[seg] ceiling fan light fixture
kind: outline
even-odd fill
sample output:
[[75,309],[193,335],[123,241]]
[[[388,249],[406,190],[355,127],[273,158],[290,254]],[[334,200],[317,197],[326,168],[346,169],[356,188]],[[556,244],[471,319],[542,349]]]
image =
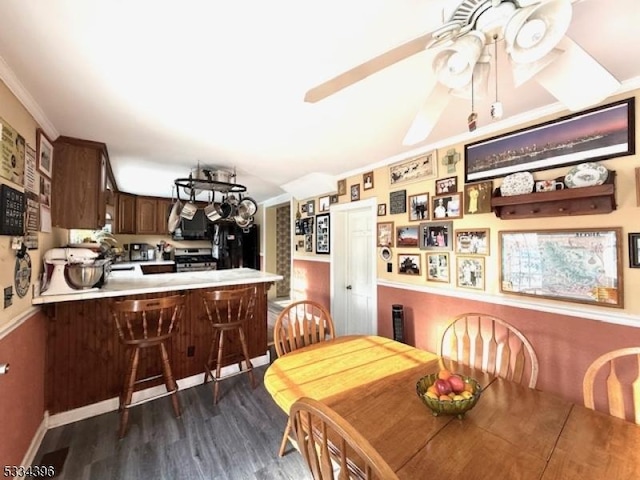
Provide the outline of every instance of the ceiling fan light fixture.
[[530,63],[541,59],[557,46],[564,36],[570,25],[572,14],[571,0],[551,0],[545,3],[538,4],[517,10],[505,26],[504,35],[507,47],[506,48],[512,60],[517,63]]
[[480,32],[472,31],[460,38],[449,47],[442,50],[435,58],[432,66],[438,80],[442,84],[450,88],[461,88],[470,82],[474,67],[482,53],[485,42],[484,34]]

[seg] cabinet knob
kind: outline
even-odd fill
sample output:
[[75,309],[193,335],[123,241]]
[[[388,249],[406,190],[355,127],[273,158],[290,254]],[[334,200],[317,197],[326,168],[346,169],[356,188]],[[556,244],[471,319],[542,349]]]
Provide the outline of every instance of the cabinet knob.
[[564,212],[566,209],[563,207],[559,207],[561,208],[558,208],[559,213],[560,212]]

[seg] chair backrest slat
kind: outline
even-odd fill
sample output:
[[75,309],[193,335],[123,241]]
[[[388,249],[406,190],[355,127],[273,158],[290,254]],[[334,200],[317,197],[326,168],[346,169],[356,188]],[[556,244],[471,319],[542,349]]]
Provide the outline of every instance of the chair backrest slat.
[[131,344],[142,343],[153,338],[159,338],[168,337],[174,330],[184,309],[185,301],[184,295],[175,295],[152,299],[124,300],[112,302],[111,311],[121,341]]
[[[640,346],[618,349],[605,353],[592,362],[585,372],[583,383],[583,393],[584,403],[587,408],[596,409],[595,393],[602,385],[606,389],[607,409],[610,415],[640,424]],[[629,381],[630,373],[633,372],[633,379]],[[629,402],[624,402],[626,397]],[[604,375],[599,375],[601,371]]]
[[509,323],[495,316],[478,313],[466,313],[453,318],[446,327],[438,345],[438,354],[441,358],[441,365],[448,367],[445,359],[480,369],[486,372],[520,383],[526,383],[531,388],[536,388],[538,373],[538,360],[532,345],[524,335]]
[[279,357],[308,345],[323,341],[329,338],[335,338],[334,324],[330,314],[326,308],[316,302],[305,300],[293,303],[283,309],[276,320],[274,327],[274,340],[276,352]]
[[311,398],[301,398],[292,405],[290,412],[290,417],[293,431],[296,437],[300,452],[305,460],[314,480],[347,480],[351,478],[359,478],[367,480],[397,480],[398,477],[381,455],[356,429],[327,405]]

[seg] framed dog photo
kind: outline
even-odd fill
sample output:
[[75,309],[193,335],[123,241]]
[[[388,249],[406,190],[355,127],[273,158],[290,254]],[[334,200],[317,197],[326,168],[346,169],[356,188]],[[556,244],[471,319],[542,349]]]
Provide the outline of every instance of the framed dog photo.
[[489,229],[477,229],[475,230],[455,230],[455,251],[457,254],[472,255],[489,255],[490,251],[489,246]]
[[457,265],[456,272],[457,286],[463,288],[467,288],[480,290],[484,290],[485,286],[485,261],[484,257],[461,256],[457,256]]
[[433,199],[432,216],[433,220],[451,218],[449,219],[458,218],[462,218],[463,214],[462,209],[462,193],[458,192],[439,196],[435,196]]

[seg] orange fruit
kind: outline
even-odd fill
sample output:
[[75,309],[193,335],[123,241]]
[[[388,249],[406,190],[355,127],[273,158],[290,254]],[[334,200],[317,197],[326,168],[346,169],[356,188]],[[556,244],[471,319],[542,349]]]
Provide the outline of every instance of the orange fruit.
[[471,393],[474,393],[474,387],[471,383],[467,383],[465,384],[465,388],[464,390]]
[[453,399],[447,395],[441,395],[439,398],[440,401],[450,401]]
[[439,396],[439,394],[437,390],[434,385],[432,385],[428,387],[426,391],[432,393],[437,396],[435,397]]
[[449,370],[445,369],[443,369],[438,372],[438,378],[443,380],[447,380],[452,374]]

